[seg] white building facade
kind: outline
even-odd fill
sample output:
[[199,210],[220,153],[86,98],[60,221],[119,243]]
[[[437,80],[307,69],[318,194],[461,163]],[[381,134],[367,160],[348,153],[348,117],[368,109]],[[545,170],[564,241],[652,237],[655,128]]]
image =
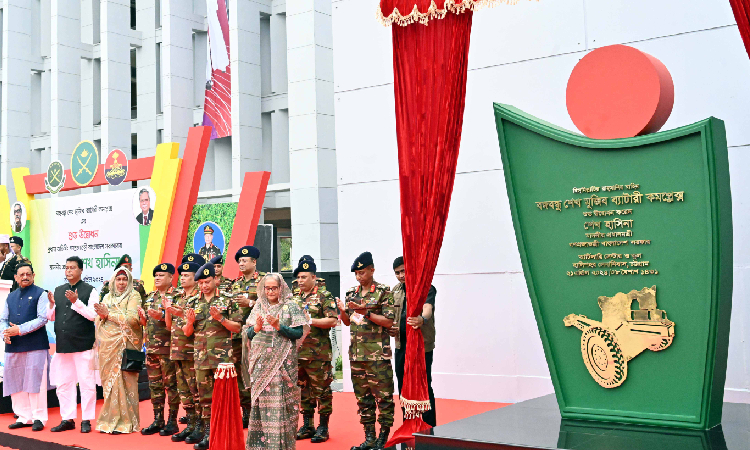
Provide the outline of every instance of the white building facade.
[[[190,127],[202,124],[206,68],[207,37],[206,0],[2,0],[2,54],[0,82],[0,183],[8,187],[11,202],[15,200],[11,168],[28,166],[32,174],[44,172],[51,160],[59,159],[68,168],[73,149],[81,140],[92,140],[104,155],[118,147],[134,158],[153,156],[159,142],[177,142],[183,150]],[[264,209],[264,222],[276,224],[281,237],[294,235],[292,262],[305,253],[314,256],[322,272],[338,272],[338,245],[333,93],[333,68],[330,0],[226,0],[229,22],[232,99],[232,136],[211,141],[199,192],[199,202],[225,202],[238,200],[245,172],[268,170],[272,172]]]
[[[492,106],[493,102],[507,103],[554,124],[576,131],[567,113],[565,95],[568,78],[577,62],[592,49],[613,44],[628,44],[659,58],[672,73],[675,86],[674,111],[663,129],[671,129],[713,116],[725,120],[728,137],[734,221],[734,297],[725,399],[750,403],[750,308],[747,301],[750,285],[750,238],[746,195],[750,195],[750,178],[744,173],[750,162],[750,86],[750,59],[744,48],[728,0],[597,0],[521,1],[516,5],[480,10],[474,14],[462,141],[449,217],[435,277],[437,338],[432,373],[436,397],[489,401],[515,402],[553,392],[519,257],[509,207]],[[362,250],[370,250],[374,256],[377,281],[393,286],[396,282],[391,269],[392,260],[402,253],[394,99],[391,29],[382,27],[375,19],[378,0],[333,0],[333,10],[340,250],[342,290],[357,283],[346,268]],[[369,209],[372,220],[362,220],[365,208]],[[344,381],[348,380],[348,361],[344,361]],[[344,349],[348,344],[348,333],[344,332]]]

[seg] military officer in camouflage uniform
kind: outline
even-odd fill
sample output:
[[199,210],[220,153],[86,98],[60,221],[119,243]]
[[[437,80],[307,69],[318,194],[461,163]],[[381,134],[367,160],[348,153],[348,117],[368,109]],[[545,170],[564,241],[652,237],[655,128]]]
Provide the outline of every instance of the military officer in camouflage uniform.
[[[393,399],[394,387],[391,361],[392,355],[388,330],[392,326],[395,316],[394,300],[388,286],[375,282],[373,278],[375,269],[371,253],[365,252],[356,258],[351,269],[360,285],[348,290],[346,294],[347,305],[339,300],[338,304],[343,324],[350,327],[351,342],[349,352],[352,382],[359,409],[360,421],[365,427],[365,441],[351,450],[383,449],[388,439],[390,428],[393,424],[395,407]],[[379,411],[380,435],[375,439],[376,404]]]
[[[303,416],[303,424],[298,431],[296,438],[299,440],[312,438],[311,442],[318,443],[327,441],[329,437],[328,426],[332,408],[333,395],[330,385],[333,380],[332,371],[332,346],[329,334],[331,328],[336,326],[338,319],[336,302],[331,293],[317,285],[315,261],[303,259],[293,273],[298,282],[299,289],[293,298],[310,319],[310,333],[303,339],[299,352],[298,361],[299,373],[298,384],[301,388],[301,404],[300,411]],[[317,405],[320,419],[317,431],[314,426],[314,416]]]
[[[178,432],[177,417],[180,401],[176,385],[176,370],[174,362],[170,360],[170,348],[171,334],[166,322],[166,310],[173,302],[176,293],[172,285],[172,280],[175,269],[173,265],[168,263],[163,263],[153,268],[153,273],[156,290],[149,293],[139,312],[141,324],[146,327],[145,337],[147,350],[146,359],[146,364],[152,403],[154,410],[154,422],[149,426],[141,430],[142,435],[150,435],[164,431],[165,435],[171,435]],[[164,413],[165,397],[169,405],[169,417],[165,426]]]
[[223,255],[218,255],[211,259],[210,261],[214,266],[217,280],[217,284],[220,292],[225,293],[231,293],[232,284],[235,281],[223,276]]
[[[257,298],[256,286],[265,274],[258,273],[256,269],[260,251],[252,246],[245,246],[236,251],[235,258],[242,274],[231,284],[231,318],[241,324],[245,323]],[[248,427],[251,404],[251,393],[249,389],[245,389],[243,377],[239,376],[237,378],[240,395],[240,401],[243,413],[243,429]],[[237,373],[241,373],[242,357],[242,338],[240,333],[232,334],[233,360]]]
[[230,300],[219,292],[213,264],[207,263],[198,270],[194,279],[199,283],[200,295],[196,303],[196,308],[186,310],[186,323],[182,330],[188,336],[194,335],[194,359],[204,433],[203,439],[193,447],[197,450],[205,450],[209,448],[210,432],[211,406],[214,382],[214,373],[220,363],[228,363],[232,361],[232,350],[231,333],[240,333],[242,324],[229,319],[230,312],[229,307]]
[[[141,297],[142,302],[146,300],[147,294],[145,290],[143,281],[139,279],[133,278],[133,290],[139,293]],[[124,254],[120,259],[117,264],[115,270],[122,266],[126,267],[132,274],[132,258],[128,254]],[[100,302],[103,301],[104,296],[110,291],[109,284],[109,280],[105,281],[101,290],[100,297]]]
[[182,431],[172,436],[170,440],[174,442],[199,443],[203,436],[202,427],[196,413],[196,405],[199,400],[195,376],[194,360],[193,356],[194,336],[186,336],[182,328],[185,324],[185,310],[195,308],[199,293],[194,278],[196,273],[200,267],[197,263],[184,261],[178,268],[181,288],[177,290],[173,305],[167,308],[167,323],[171,330],[171,346],[170,357],[174,362],[176,369],[177,389],[188,418],[188,426]]
[[[324,278],[316,276],[316,285],[319,289],[322,288],[326,288],[326,283]],[[305,261],[310,262],[314,262],[314,258],[309,255],[303,255],[298,262],[298,266],[302,264]],[[292,292],[296,295],[299,290],[299,286],[298,281],[295,276],[292,281]]]

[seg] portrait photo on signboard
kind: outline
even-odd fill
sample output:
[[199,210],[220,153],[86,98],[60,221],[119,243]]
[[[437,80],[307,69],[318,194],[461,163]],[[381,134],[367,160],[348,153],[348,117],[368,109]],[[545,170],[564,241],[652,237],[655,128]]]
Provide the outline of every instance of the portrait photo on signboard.
[[27,216],[27,212],[25,207],[21,202],[17,202],[12,205],[10,216],[10,222],[13,233],[18,233],[22,232],[26,224]]
[[149,186],[145,186],[143,187],[138,187],[135,191],[133,198],[133,213],[135,218],[139,225],[146,226],[150,226],[153,219],[156,197],[154,190]]
[[225,238],[222,230],[215,222],[207,221],[200,224],[195,231],[193,238],[193,244],[194,252],[199,254],[204,257],[207,261],[215,257],[223,254],[225,246]]

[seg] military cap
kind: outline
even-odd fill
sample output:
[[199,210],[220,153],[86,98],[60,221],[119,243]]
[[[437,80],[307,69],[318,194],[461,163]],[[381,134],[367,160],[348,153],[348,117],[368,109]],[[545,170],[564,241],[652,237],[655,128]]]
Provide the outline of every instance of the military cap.
[[215,277],[215,269],[213,264],[209,262],[200,267],[196,273],[194,278],[196,282],[197,281],[211,277]]
[[23,247],[23,239],[19,236],[11,236],[9,239],[9,243],[14,244],[16,244],[22,247]]
[[[118,268],[124,264],[131,264],[132,266],[132,259],[128,254],[124,254],[119,260],[116,266],[116,268]],[[174,273],[174,267],[172,267],[172,272],[170,273]]]
[[223,264],[223,255],[219,255],[208,261],[215,265],[218,264]]
[[196,253],[190,253],[182,257],[182,263],[189,262],[194,262],[198,264],[200,266],[206,263],[205,258],[202,256]]
[[177,270],[180,275],[184,272],[197,273],[201,266],[198,263],[194,262],[184,262],[179,266]]
[[369,266],[373,266],[374,264],[371,252],[364,252],[357,257],[351,267],[351,272],[355,272],[355,271],[363,269]]
[[154,277],[158,272],[165,272],[170,274],[174,274],[175,272],[175,266],[169,263],[163,263],[158,265],[153,269],[153,273]]
[[310,262],[314,262],[314,258],[312,256],[308,255],[303,255],[299,260],[299,262],[300,264],[304,262],[305,261]]
[[260,251],[256,247],[252,246],[244,246],[237,251],[235,255],[235,259],[238,263],[240,257],[251,257],[256,259],[260,257]]
[[314,274],[316,273],[316,264],[312,261],[304,260],[300,260],[298,267],[294,270],[293,275],[295,279],[300,272],[308,272]]
[[210,225],[206,225],[204,228],[204,234],[214,234],[214,230]]

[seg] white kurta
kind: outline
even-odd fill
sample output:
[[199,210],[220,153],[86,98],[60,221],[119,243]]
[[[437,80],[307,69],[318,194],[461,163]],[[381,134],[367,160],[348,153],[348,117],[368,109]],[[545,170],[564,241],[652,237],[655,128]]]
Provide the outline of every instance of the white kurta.
[[[98,370],[95,370],[93,361],[95,350],[91,349],[82,352],[70,353],[56,353],[52,358],[50,369],[50,382],[57,387],[57,394],[60,404],[60,412],[63,420],[75,420],[77,416],[77,400],[76,383],[80,387],[81,395],[82,420],[95,420],[96,385],[101,383]],[[72,309],[87,319],[93,321],[98,316],[92,306],[100,301],[98,291],[94,288],[89,297],[89,306],[78,300],[72,305]],[[55,321],[55,308],[47,310],[47,319]],[[58,340],[65,337],[57,336]]]

